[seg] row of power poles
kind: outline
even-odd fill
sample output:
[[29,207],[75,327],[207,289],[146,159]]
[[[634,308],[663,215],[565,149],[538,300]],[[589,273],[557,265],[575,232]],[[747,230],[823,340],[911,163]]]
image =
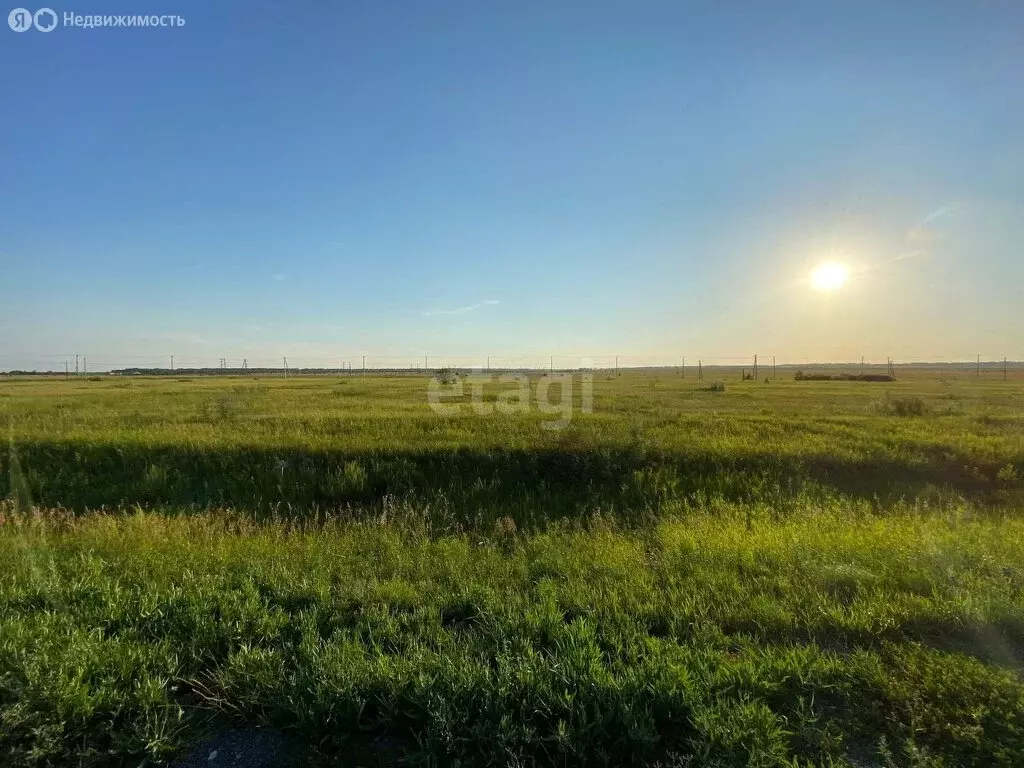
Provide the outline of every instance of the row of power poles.
[[[74,376],[87,375],[87,356],[75,354]],[[755,354],[753,358],[753,380],[757,381],[759,372],[759,357]],[[895,364],[891,358],[887,358],[887,371],[895,380]],[[698,359],[696,373],[698,382],[703,380],[703,361]],[[1003,380],[1008,381],[1008,358],[1004,357],[1002,361]],[[679,370],[682,378],[686,378],[686,357],[682,356]],[[981,355],[976,355],[976,376],[980,377],[982,372]],[[772,355],[772,369],[771,380],[776,380],[777,374],[776,357]],[[286,356],[282,360],[285,377],[290,377],[291,373]],[[222,357],[217,363],[220,370],[227,370],[227,359]],[[615,355],[615,375],[620,376],[620,357]],[[366,355],[363,355],[360,374],[366,376]],[[175,371],[175,358],[173,354],[169,356],[170,371]],[[65,360],[65,377],[71,377],[69,361]],[[860,361],[860,374],[864,374],[866,360],[862,357]],[[429,371],[429,357],[424,355],[424,372]],[[350,361],[343,361],[342,368],[352,371],[352,367]],[[554,355],[549,357],[549,370],[554,371]],[[248,371],[248,359],[243,357],[242,370]],[[487,356],[486,370],[491,370],[491,357]],[[742,369],[741,376],[746,377],[746,369]]]
[[[87,357],[83,355],[75,354],[75,365],[74,376],[87,375]],[[65,378],[69,378],[71,374],[69,367],[69,363],[66,359],[65,364]]]

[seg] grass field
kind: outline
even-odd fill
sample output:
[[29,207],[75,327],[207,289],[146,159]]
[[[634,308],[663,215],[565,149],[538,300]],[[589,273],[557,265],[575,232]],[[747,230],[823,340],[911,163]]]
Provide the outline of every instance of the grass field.
[[[439,416],[428,407],[426,379],[413,377],[0,379],[0,423],[8,430],[8,449],[1,452],[0,599],[0,762],[12,764],[148,764],[169,760],[204,734],[245,722],[272,725],[287,735],[298,763],[452,765],[754,765],[939,766],[1024,765],[1024,380],[929,370],[888,382],[727,382],[724,391],[672,373],[593,374],[593,413],[583,413],[578,381],[572,418],[564,429],[545,429],[551,413],[476,414],[465,395],[453,415]],[[503,385],[493,381],[482,392],[486,404],[500,403]]]

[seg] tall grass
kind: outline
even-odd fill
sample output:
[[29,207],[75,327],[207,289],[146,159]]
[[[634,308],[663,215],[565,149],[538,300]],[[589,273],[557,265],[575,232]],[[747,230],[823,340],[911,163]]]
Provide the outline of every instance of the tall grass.
[[737,382],[716,393],[676,376],[624,376],[595,382],[594,409],[558,433],[540,427],[544,414],[435,416],[427,406],[425,379],[0,381],[0,414],[7,434],[0,461],[0,627],[0,764],[89,765],[165,763],[205,733],[245,722],[272,726],[288,736],[296,761],[346,765],[955,766],[1024,765],[1024,523],[1019,518],[1024,491],[1024,392],[1018,383]]
[[10,762],[166,758],[209,717],[274,724],[313,749],[309,757],[343,762],[357,746],[368,759],[461,761],[465,764],[656,764],[783,765],[794,760],[838,764],[864,753],[910,765],[1013,765],[1024,755],[1024,689],[1018,671],[1024,656],[1024,524],[909,517],[861,518],[836,510],[798,514],[786,522],[748,527],[737,509],[626,533],[600,517],[583,527],[527,536],[506,530],[487,536],[426,538],[420,530],[391,524],[328,524],[313,531],[213,517],[173,518],[149,513],[45,522],[17,515],[0,530],[0,551],[6,565],[0,584],[0,748]]
[[428,408],[425,379],[147,380],[0,382],[11,447],[0,453],[0,495],[21,494],[41,505],[81,510],[139,505],[209,509],[231,506],[261,514],[377,516],[395,500],[434,510],[466,527],[511,516],[520,526],[541,527],[550,519],[571,519],[598,507],[640,519],[672,507],[718,499],[727,503],[764,500],[776,503],[838,494],[884,504],[944,497],[1004,508],[1019,505],[1023,498],[1024,430],[1020,385],[956,384],[922,381],[900,384],[781,382],[769,386],[748,382],[720,393],[706,392],[689,379],[637,377],[595,381],[594,414],[577,413],[564,431],[541,429],[542,413],[478,416],[468,406],[453,416],[439,417]]

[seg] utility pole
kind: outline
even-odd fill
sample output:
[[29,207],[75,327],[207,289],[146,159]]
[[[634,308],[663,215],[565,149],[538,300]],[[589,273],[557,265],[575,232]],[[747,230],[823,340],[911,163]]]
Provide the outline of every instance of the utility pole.
[[685,378],[685,356],[683,356],[681,362],[681,378]]
[[87,357],[83,356],[83,375],[87,375]]
[[243,371],[247,372],[248,371],[247,362],[247,357],[246,359],[244,356],[242,365]]
[[79,374],[79,354],[75,354],[75,370],[76,378]]
[[775,381],[776,379],[776,358],[773,354],[772,361],[772,380]]
[[174,354],[170,355],[170,369],[173,373],[174,368]]
[[285,378],[289,378],[289,370],[287,361],[286,357],[283,357],[283,365],[285,374]]
[[553,355],[551,355],[550,358],[549,367],[549,371],[553,373]]
[[702,362],[700,359],[698,362],[698,381],[702,381]]
[[616,377],[620,376],[619,375],[619,358],[617,355],[615,358],[615,369]]
[[67,380],[69,377],[69,364],[67,360],[65,360],[65,379]]
[[981,368],[980,365],[980,355],[979,353],[976,357],[976,377],[980,377]]
[[487,357],[486,367],[487,371],[490,371],[490,356]]
[[862,355],[860,366],[860,374],[863,378],[864,373],[864,369],[865,361],[864,363],[864,358]]
[[754,358],[753,379],[755,383],[758,381],[758,355],[755,353]]
[[428,356],[424,354],[424,372],[428,372]]
[[362,357],[362,376],[365,376],[366,370],[366,358],[365,353]]
[[1003,379],[1005,383],[1007,380],[1007,359],[1004,355],[1003,368]]

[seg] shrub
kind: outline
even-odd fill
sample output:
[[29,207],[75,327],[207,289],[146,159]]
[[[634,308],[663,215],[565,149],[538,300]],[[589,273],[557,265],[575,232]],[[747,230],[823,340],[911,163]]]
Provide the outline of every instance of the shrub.
[[441,368],[435,374],[435,379],[441,383],[447,385],[454,384],[457,380],[457,374],[448,368]]
[[885,415],[904,417],[925,416],[931,411],[928,405],[920,396],[892,398],[887,395],[886,399],[879,404],[879,412]]

